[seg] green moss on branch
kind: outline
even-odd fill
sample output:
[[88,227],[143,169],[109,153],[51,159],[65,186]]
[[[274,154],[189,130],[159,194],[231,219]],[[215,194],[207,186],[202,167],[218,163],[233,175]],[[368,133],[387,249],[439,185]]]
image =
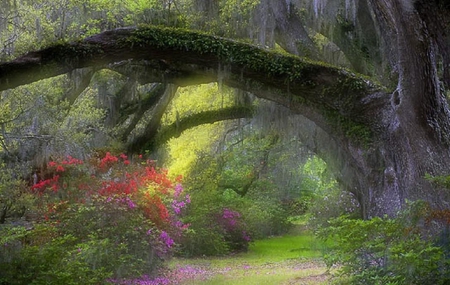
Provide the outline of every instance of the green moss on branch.
[[322,62],[318,62],[288,54],[275,51],[262,49],[253,45],[189,30],[149,26],[141,26],[122,42],[124,45],[139,48],[147,46],[154,46],[161,50],[177,50],[183,52],[194,52],[203,55],[212,55],[217,58],[223,64],[227,64],[244,67],[255,72],[259,72],[268,76],[276,78],[278,77],[283,78],[286,85],[292,83],[304,86],[314,86],[318,84],[313,78],[325,72],[330,77],[341,77],[354,81],[354,85],[350,85],[353,91],[361,91],[375,87],[360,77],[352,74],[340,68],[335,67]]

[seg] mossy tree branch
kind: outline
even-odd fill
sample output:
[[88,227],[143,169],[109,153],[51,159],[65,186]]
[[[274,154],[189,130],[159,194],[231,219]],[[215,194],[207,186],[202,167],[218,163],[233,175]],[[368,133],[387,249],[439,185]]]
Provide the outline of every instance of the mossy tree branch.
[[120,135],[122,141],[126,142],[129,136],[139,122],[143,118],[145,113],[157,104],[158,101],[162,98],[165,93],[167,85],[162,84],[155,84],[150,91],[146,93],[140,101],[123,107],[121,112],[120,123],[122,123],[132,115],[131,121],[124,131]]
[[138,28],[124,28],[104,32],[77,42],[57,44],[42,50],[31,52],[11,61],[0,64],[0,91],[26,84],[42,79],[66,73],[74,69],[92,66],[100,66],[130,60],[157,60],[152,69],[162,70],[164,79],[175,81],[198,76],[207,77],[215,76],[216,81],[220,67],[226,67],[231,73],[238,74],[243,80],[234,83],[240,85],[247,83],[246,79],[274,88],[314,104],[323,104],[336,110],[344,101],[354,101],[380,88],[365,79],[342,69],[306,59],[265,50],[248,44],[191,31],[147,26]]
[[[0,91],[26,84],[42,79],[62,74],[78,68],[91,67],[104,67],[119,68],[125,64],[133,66],[145,65],[137,68],[146,71],[137,75],[139,82],[151,82],[172,83],[178,86],[184,86],[215,81],[219,81],[232,87],[251,92],[258,96],[278,103],[296,111],[310,109],[305,115],[322,128],[344,136],[352,129],[364,130],[364,135],[371,132],[375,120],[367,117],[367,110],[378,103],[380,97],[369,97],[370,94],[381,93],[382,87],[375,85],[365,78],[343,69],[307,59],[266,50],[249,44],[186,30],[148,26],[144,26],[137,28],[122,28],[104,32],[77,42],[58,44],[39,51],[31,52],[12,61],[0,64]],[[347,124],[335,124],[336,120]]]
[[144,150],[144,146],[152,146],[147,144],[149,141],[153,141],[157,135],[161,124],[161,120],[168,106],[174,97],[177,90],[177,86],[169,85],[164,85],[164,93],[159,101],[152,111],[152,117],[147,123],[143,132],[127,143],[127,147],[129,151],[135,153]]

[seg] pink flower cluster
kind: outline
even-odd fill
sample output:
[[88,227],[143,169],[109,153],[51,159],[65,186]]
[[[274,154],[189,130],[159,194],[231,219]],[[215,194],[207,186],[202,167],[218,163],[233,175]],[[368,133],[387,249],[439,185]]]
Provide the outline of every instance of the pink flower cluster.
[[232,227],[236,226],[237,222],[237,218],[238,220],[241,216],[241,214],[239,212],[231,210],[227,208],[224,208],[223,210],[222,217],[225,221],[226,220],[228,225]]

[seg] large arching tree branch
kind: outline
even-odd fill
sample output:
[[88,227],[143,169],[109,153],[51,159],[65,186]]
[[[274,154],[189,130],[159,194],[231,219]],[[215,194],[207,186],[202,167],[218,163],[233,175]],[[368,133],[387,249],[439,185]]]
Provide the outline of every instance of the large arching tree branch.
[[[331,157],[344,161],[354,161],[356,165],[349,170],[360,168],[369,169],[385,168],[382,154],[379,160],[368,161],[368,154],[387,153],[384,144],[388,135],[382,133],[391,125],[393,115],[389,94],[384,93],[382,89],[363,78],[342,69],[301,58],[272,52],[250,45],[208,35],[180,30],[164,28],[143,27],[119,29],[105,32],[76,43],[58,45],[39,51],[30,53],[7,63],[0,64],[0,91],[64,73],[74,69],[90,66],[115,66],[127,63],[138,71],[137,78],[140,83],[151,82],[173,83],[179,86],[217,81],[245,91],[249,91],[258,96],[281,104],[313,121],[334,144],[335,148],[330,149],[339,155]],[[378,181],[381,175],[375,175],[373,180],[362,176],[349,182],[349,188],[361,187],[367,200],[366,205],[376,205],[370,215],[388,211],[379,201],[399,199],[395,189],[395,195],[386,195],[386,199],[374,200],[372,193],[377,190],[384,194]],[[366,134],[380,130],[369,149],[358,144],[352,137]],[[134,141],[128,149],[136,151],[152,140],[145,136],[139,141]],[[217,120],[220,116],[217,110],[208,120]],[[165,130],[156,135],[162,140],[173,135],[164,136]],[[393,202],[391,208],[395,210],[399,206]],[[200,125],[199,120],[195,120],[195,124]]]
[[362,78],[342,69],[296,57],[267,51],[247,44],[199,33],[167,28],[143,27],[139,28],[126,28],[107,31],[75,43],[59,44],[39,51],[31,52],[10,62],[0,64],[0,91],[68,72],[74,69],[91,66],[99,66],[129,60],[150,61],[161,81],[172,82],[178,85],[187,85],[189,81],[198,79],[216,81],[222,77],[225,84],[245,90],[251,90],[260,96],[277,93],[276,97],[267,95],[266,99],[275,100],[285,105],[297,103],[312,105],[341,116],[348,117],[355,121],[362,120],[361,111],[362,99],[379,88]]

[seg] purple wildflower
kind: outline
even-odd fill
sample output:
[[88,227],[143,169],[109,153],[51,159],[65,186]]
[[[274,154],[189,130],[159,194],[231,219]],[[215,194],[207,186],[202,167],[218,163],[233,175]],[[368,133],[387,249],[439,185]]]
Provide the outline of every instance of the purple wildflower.
[[165,243],[168,248],[171,248],[173,246],[174,242],[172,238],[166,233],[168,232],[162,231],[160,235],[160,237],[164,243]]
[[172,207],[174,211],[176,214],[180,214],[181,213],[181,209],[185,207],[186,205],[184,201],[179,201],[181,202],[175,201],[172,202]]
[[251,240],[251,237],[245,232],[247,231],[243,231],[242,234],[243,239],[248,242],[252,241]]
[[176,198],[180,197],[179,196],[183,191],[182,185],[181,184],[177,184],[175,187],[175,191],[174,196]]
[[128,206],[130,209],[134,209],[136,206],[136,205],[131,199],[127,197],[127,202]]

